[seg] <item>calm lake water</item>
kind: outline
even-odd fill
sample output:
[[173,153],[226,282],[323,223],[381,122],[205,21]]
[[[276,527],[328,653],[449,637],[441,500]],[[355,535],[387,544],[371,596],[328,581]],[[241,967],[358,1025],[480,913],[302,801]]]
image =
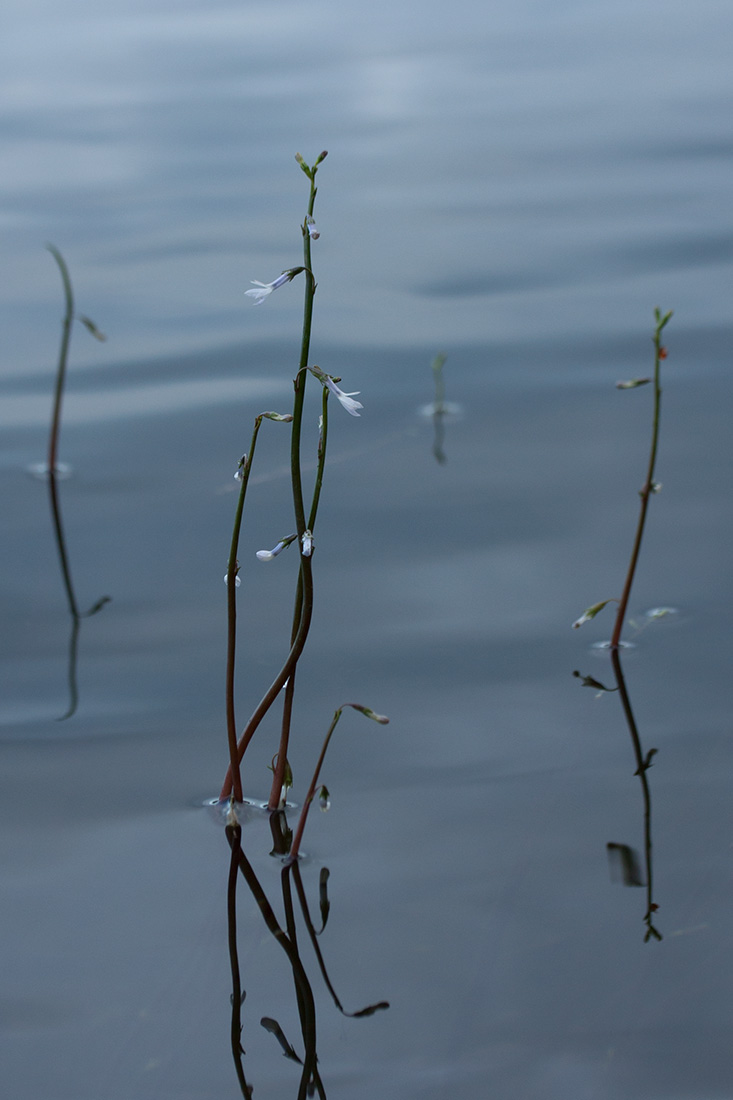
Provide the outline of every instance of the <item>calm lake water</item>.
[[[417,4],[126,2],[116,6],[10,2],[0,46],[4,265],[0,473],[3,498],[3,685],[0,708],[3,983],[0,999],[2,1077],[13,1100],[198,1100],[241,1096],[231,1056],[227,894],[230,853],[219,812],[203,804],[218,793],[225,768],[226,563],[236,496],[233,475],[259,411],[288,411],[300,339],[302,279],[254,307],[243,291],[299,262],[308,184],[292,158],[330,150],[318,176],[315,321],[311,358],[364,403],[358,420],[332,402],[327,470],[316,539],[314,626],[298,675],[292,762],[299,806],[335,706],[357,700],[391,717],[386,728],[345,713],[323,770],[332,808],[310,816],[300,871],[314,925],[320,928],[319,874],[329,868],[330,917],[318,943],[346,1011],[385,1000],[391,1007],[362,1020],[341,1016],[325,988],[302,916],[297,941],[316,999],[319,1070],[330,1100],[499,1096],[508,1100],[729,1100],[732,995],[730,662],[731,276],[733,266],[730,5],[719,2]],[[264,566],[253,555],[291,531],[286,427],[263,425],[240,551],[238,721],[250,714],[286,652],[297,561],[292,550]],[[610,609],[576,632],[570,626],[586,606],[621,591],[648,457],[651,388],[619,392],[615,381],[651,373],[653,306],[676,311],[667,331],[659,479],[632,599],[623,670],[644,753],[657,748],[650,771],[654,935],[649,936],[644,796],[620,695],[582,685],[582,676],[615,688],[609,654],[592,646],[611,635]],[[257,1099],[296,1100],[301,1071],[259,1021],[269,1016],[303,1056],[293,970],[242,877],[237,898],[245,1069]],[[78,308],[109,335],[104,345],[74,331],[60,457],[74,472],[58,486],[79,605],[112,601],[80,627],[77,712],[65,721],[70,626],[44,484],[27,471],[44,458],[63,300],[47,240],[60,247],[70,267]],[[267,815],[252,810],[243,824],[243,849],[281,926],[288,918]],[[278,724],[272,716],[247,751],[244,785],[251,798],[266,798]],[[432,358],[446,353],[443,463],[434,457]],[[310,394],[304,439],[314,455],[319,396]]]

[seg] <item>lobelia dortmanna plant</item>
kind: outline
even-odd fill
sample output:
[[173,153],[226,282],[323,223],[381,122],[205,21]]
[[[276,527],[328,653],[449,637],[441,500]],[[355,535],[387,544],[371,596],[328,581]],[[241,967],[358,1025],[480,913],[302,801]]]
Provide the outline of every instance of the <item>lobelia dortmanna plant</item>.
[[657,307],[654,312],[655,326],[653,337],[654,351],[654,372],[652,377],[637,378],[616,383],[619,390],[635,389],[648,384],[653,385],[653,408],[651,442],[646,477],[639,494],[640,498],[640,510],[629,564],[621,596],[604,599],[588,607],[573,624],[576,629],[592,619],[610,603],[618,604],[613,631],[609,646],[612,652],[616,653],[622,644],[621,636],[642,542],[650,498],[662,488],[654,479],[658,447],[661,405],[661,363],[668,355],[662,343],[662,332],[672,316],[672,311],[663,313]]
[[[295,159],[310,183],[307,210],[300,226],[303,248],[303,263],[286,270],[268,284],[253,280],[253,288],[245,292],[256,307],[264,304],[273,293],[302,275],[304,284],[304,310],[300,354],[294,381],[293,410],[286,413],[264,412],[255,417],[249,449],[240,459],[236,475],[240,483],[226,573],[228,638],[226,676],[226,712],[229,764],[218,802],[229,803],[228,820],[236,819],[235,804],[243,801],[240,763],[265,714],[282,698],[282,717],[280,739],[272,764],[273,776],[267,808],[274,813],[283,807],[292,781],[288,755],[297,666],[306,643],[312,619],[314,594],[313,583],[314,536],[327,454],[329,399],[332,395],[349,415],[359,417],[362,406],[354,392],[347,393],[339,387],[340,377],[309,363],[310,342],[316,281],[312,261],[312,247],[320,235],[314,217],[317,173],[327,154],[324,150],[310,167],[299,153]],[[259,432],[264,419],[290,426],[290,464],[294,530],[279,539],[272,549],[257,551],[259,562],[271,562],[292,545],[298,556],[298,564],[293,619],[284,661],[239,736],[236,722],[234,689],[237,628],[237,590],[240,584],[238,550],[248,486]],[[302,437],[310,422],[304,415],[308,378],[314,378],[320,388],[319,416],[312,415],[317,470],[308,494],[303,484]],[[302,811],[289,859],[295,860],[309,807],[319,790],[316,784],[327,745],[343,708],[350,707],[384,725],[388,719],[359,704],[347,703],[338,708],[326,738]]]
[[[586,609],[573,625],[576,629],[595,617],[608,604],[614,602],[618,604],[612,635],[608,645],[616,687],[609,688],[591,676],[583,676],[576,670],[573,674],[585,685],[598,690],[600,694],[611,691],[618,692],[631,738],[636,766],[635,776],[639,778],[643,802],[644,876],[635,851],[628,844],[607,843],[608,857],[620,866],[625,885],[644,887],[646,897],[644,942],[661,941],[663,937],[655,922],[659,905],[654,901],[652,847],[652,811],[651,790],[647,774],[657,753],[657,748],[644,749],[632,707],[621,663],[620,649],[624,646],[621,636],[642,542],[650,498],[662,488],[655,480],[661,409],[661,364],[668,354],[662,343],[662,332],[672,316],[672,311],[663,314],[658,308],[654,310],[655,325],[653,339],[655,356],[653,376],[617,382],[618,390],[631,390],[647,384],[653,385],[653,407],[651,440],[645,480],[640,490],[640,509],[628,568],[621,596],[600,601]],[[647,621],[659,618],[672,609],[656,608],[647,613]]]

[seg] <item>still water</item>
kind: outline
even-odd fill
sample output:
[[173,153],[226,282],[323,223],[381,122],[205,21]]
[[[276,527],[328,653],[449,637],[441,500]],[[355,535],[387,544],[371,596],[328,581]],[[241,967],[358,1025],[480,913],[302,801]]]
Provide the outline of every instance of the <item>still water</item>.
[[[302,915],[297,938],[316,1001],[320,1076],[329,1098],[472,1096],[527,1100],[730,1098],[731,965],[729,624],[731,260],[731,6],[721,3],[415,3],[222,3],[22,4],[9,3],[0,47],[4,264],[0,474],[3,498],[3,685],[0,715],[3,964],[1,1065],[7,1093],[18,1100],[163,1100],[241,1096],[231,1056],[227,894],[230,854],[220,817],[202,804],[218,792],[226,762],[224,694],[226,564],[235,498],[234,472],[258,412],[289,407],[303,308],[298,280],[255,307],[243,291],[298,263],[308,186],[293,157],[330,150],[319,175],[316,310],[311,359],[361,395],[359,420],[334,405],[314,561],[316,618],[297,682],[293,802],[300,804],[334,707],[355,700],[391,716],[387,728],[344,714],[325,765],[332,808],[309,819],[301,875],[313,923],[320,928],[319,872],[329,868],[330,916],[319,942],[335,991],[348,1012],[386,999],[391,1007],[359,1020],[339,1014],[323,982]],[[251,713],[288,640],[296,558],[260,565],[253,555],[291,530],[285,427],[264,425],[243,536],[237,714]],[[619,693],[582,685],[582,677],[616,687],[608,655],[591,647],[611,634],[609,610],[578,632],[569,627],[586,606],[621,589],[645,470],[651,407],[649,387],[620,393],[615,381],[650,373],[652,307],[670,308],[658,481],[631,606],[623,673],[650,771],[654,935],[647,940],[648,890],[609,873],[608,843],[637,852],[637,883],[649,881],[643,792]],[[297,1098],[301,1072],[259,1020],[271,1017],[303,1056],[292,968],[242,878],[237,905],[245,1072],[256,1097]],[[79,604],[112,601],[80,627],[77,712],[66,721],[69,622],[43,483],[26,472],[44,457],[63,298],[46,240],[64,252],[79,305],[109,336],[103,345],[74,332],[60,456],[74,471],[59,489]],[[253,811],[243,824],[244,852],[281,926],[289,915],[267,817]],[[266,798],[278,724],[272,718],[252,744],[243,781],[252,798]],[[436,462],[430,362],[446,353],[443,462]],[[318,400],[311,396],[309,438],[314,449]]]

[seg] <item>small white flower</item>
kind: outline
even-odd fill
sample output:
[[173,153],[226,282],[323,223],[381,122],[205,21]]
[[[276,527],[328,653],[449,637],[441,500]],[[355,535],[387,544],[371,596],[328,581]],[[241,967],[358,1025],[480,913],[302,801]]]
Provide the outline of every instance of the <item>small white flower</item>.
[[359,402],[352,399],[361,392],[356,390],[352,393],[344,393],[329,375],[323,375],[322,380],[326,386],[346,410],[350,415],[358,417],[360,414],[357,410],[362,409],[363,405]]
[[285,271],[272,282],[267,284],[256,280],[251,280],[256,289],[246,290],[245,295],[253,298],[256,304],[261,304],[272,292],[291,280],[293,277],[292,271]]
[[268,562],[272,560],[282,552],[297,536],[294,534],[282,540],[271,550],[261,550],[256,552],[256,556],[259,561]]
[[[241,583],[240,577],[237,574],[235,577],[235,587],[239,587]],[[225,574],[224,578],[224,582],[228,587],[228,574]]]
[[310,557],[313,550],[313,538],[311,530],[306,530],[302,537],[302,553],[304,557]]
[[320,237],[320,232],[316,228],[316,226],[314,218],[310,216],[306,216],[306,224],[309,235],[312,240],[316,240]]

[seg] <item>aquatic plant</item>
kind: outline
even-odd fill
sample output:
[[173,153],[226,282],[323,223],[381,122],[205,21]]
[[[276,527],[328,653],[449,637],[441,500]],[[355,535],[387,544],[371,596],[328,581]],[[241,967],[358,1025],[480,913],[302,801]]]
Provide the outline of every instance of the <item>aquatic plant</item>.
[[[262,720],[282,694],[282,714],[279,744],[272,763],[273,775],[267,809],[274,812],[283,805],[292,782],[288,758],[297,666],[307,641],[313,613],[313,559],[315,551],[315,532],[326,461],[329,419],[329,397],[333,396],[351,417],[360,417],[363,406],[356,392],[347,392],[339,386],[341,377],[309,362],[316,281],[313,268],[312,245],[320,236],[314,217],[318,169],[328,154],[324,150],[310,167],[299,153],[295,159],[310,183],[307,208],[300,226],[303,251],[303,263],[287,269],[270,282],[255,281],[245,294],[261,307],[274,292],[304,275],[304,310],[298,365],[293,382],[294,390],[292,410],[286,413],[264,412],[256,416],[248,452],[241,457],[236,474],[240,484],[225,578],[227,589],[227,625],[226,711],[229,764],[219,800],[243,800],[241,761]],[[237,631],[237,590],[241,565],[238,554],[247,491],[262,420],[288,424],[290,431],[290,482],[295,530],[280,539],[273,548],[256,552],[259,562],[271,562],[293,544],[299,557],[294,605],[287,656],[239,736],[235,716],[235,678]],[[321,384],[315,475],[308,491],[304,486],[302,457],[304,413],[307,382],[310,376]],[[304,805],[295,844],[295,858],[313,793],[312,789]],[[338,708],[316,771],[317,776],[330,736],[343,708]],[[357,704],[346,704],[372,717],[374,712]]]
[[[618,606],[611,640],[608,644],[616,687],[610,689],[592,676],[583,676],[576,669],[574,676],[601,694],[611,691],[618,692],[631,738],[636,766],[635,776],[639,778],[643,803],[644,876],[635,850],[625,843],[609,842],[607,848],[613,871],[618,865],[624,885],[645,888],[646,906],[643,920],[646,926],[644,941],[662,941],[662,935],[654,923],[658,907],[653,897],[652,825],[651,793],[647,773],[657,752],[656,748],[644,750],[623,673],[620,652],[622,646],[621,635],[637,566],[647,517],[649,500],[661,487],[654,481],[659,439],[661,403],[661,363],[668,355],[662,343],[662,332],[672,316],[671,310],[663,315],[658,308],[654,310],[655,326],[653,337],[654,349],[654,377],[636,378],[616,383],[619,390],[632,390],[648,384],[653,384],[652,433],[645,480],[640,491],[640,509],[628,567],[621,597],[602,600],[586,609],[573,625],[577,628],[594,618],[608,603],[616,602]],[[669,608],[655,608],[646,615],[647,622],[658,620],[674,610]]]
[[658,307],[654,309],[655,327],[653,336],[654,352],[654,372],[652,378],[636,378],[616,383],[619,390],[629,390],[653,383],[653,404],[652,427],[650,450],[645,481],[640,491],[640,510],[629,563],[621,597],[611,597],[600,601],[587,608],[573,624],[576,629],[592,619],[610,603],[615,602],[618,607],[610,644],[611,650],[617,650],[621,642],[621,636],[642,542],[650,497],[662,488],[654,479],[658,448],[661,405],[661,363],[668,355],[662,343],[662,332],[672,316],[672,311],[662,314]]

